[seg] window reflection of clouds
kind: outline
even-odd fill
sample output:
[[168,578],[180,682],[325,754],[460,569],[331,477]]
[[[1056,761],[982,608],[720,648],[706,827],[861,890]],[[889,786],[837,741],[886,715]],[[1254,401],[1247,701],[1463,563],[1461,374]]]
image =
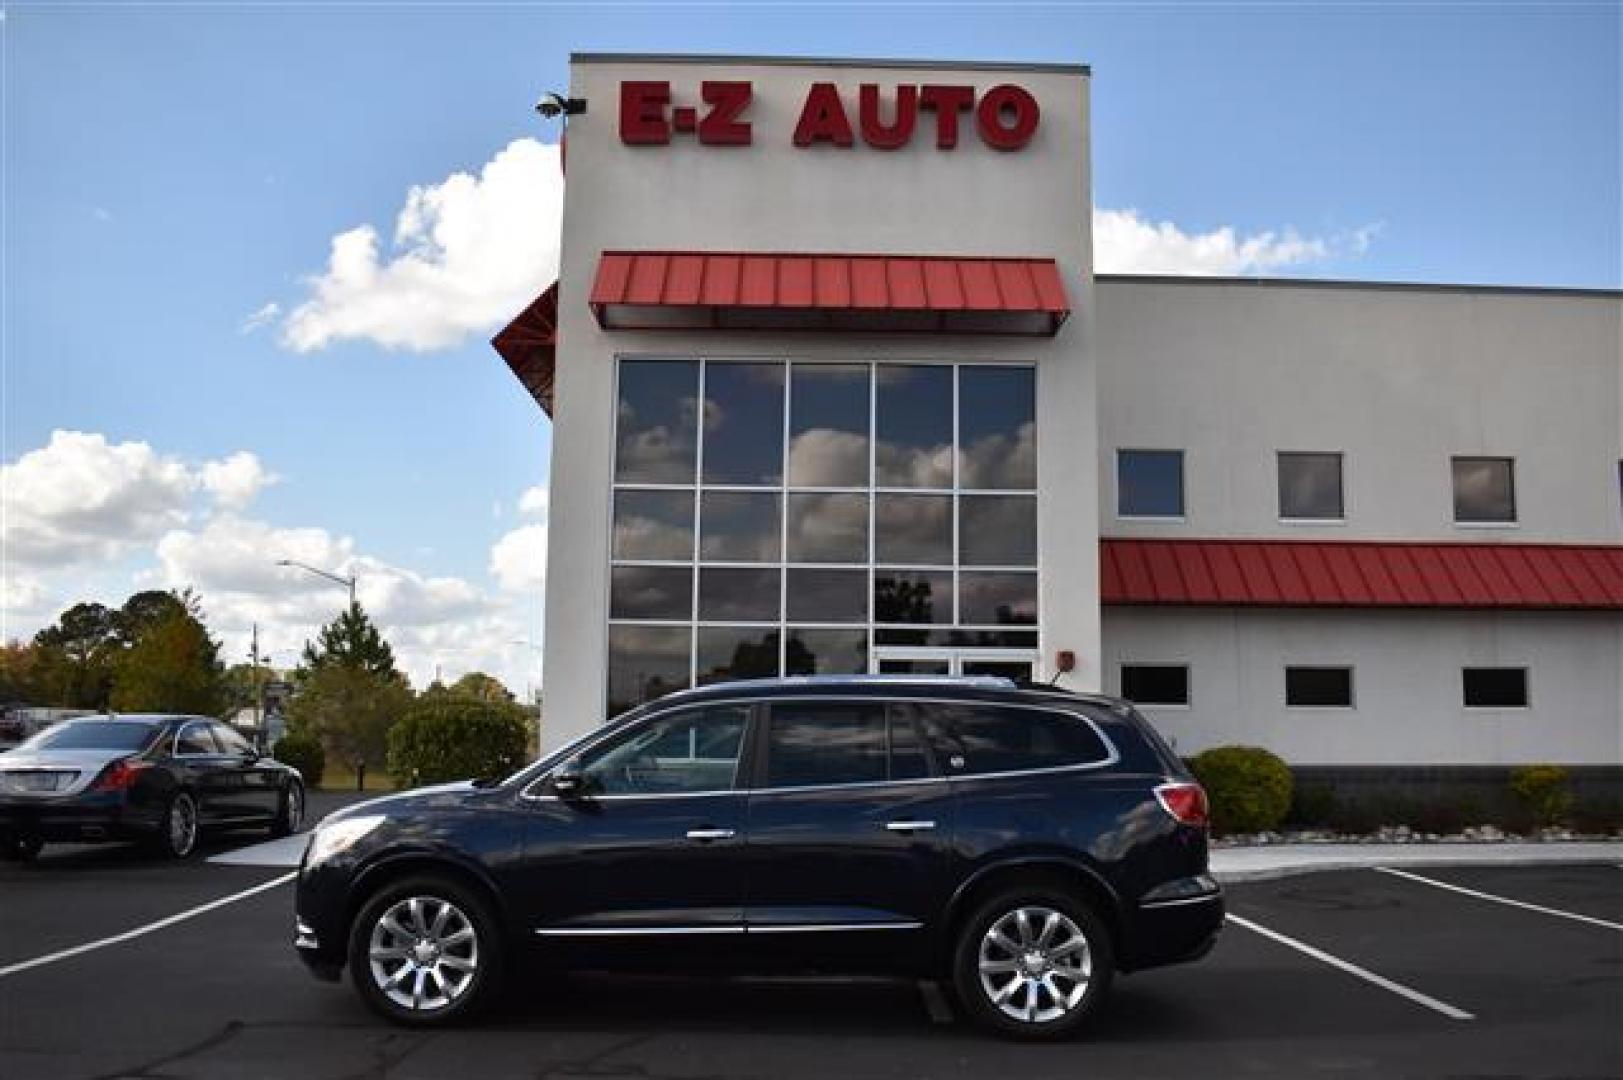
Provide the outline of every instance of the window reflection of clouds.
[[752,561],[774,562],[779,560],[781,548],[780,513],[781,497],[776,493],[708,491],[702,495],[700,553],[702,558],[709,561]]
[[788,480],[793,487],[863,487],[868,485],[869,375],[867,366],[845,365],[796,365],[792,378]]
[[702,685],[732,679],[773,677],[779,675],[779,633],[776,629],[753,627],[699,627],[697,649],[698,684]]
[[868,558],[867,532],[868,520],[867,495],[840,493],[836,494],[790,494],[788,520],[788,560],[792,562],[865,563]]
[[612,569],[611,580],[610,614],[613,619],[652,619],[671,620],[692,618],[692,567],[617,566]]
[[612,546],[613,557],[617,559],[650,560],[690,560],[692,556],[693,534],[693,495],[688,491],[643,491],[622,489],[616,492]]
[[960,564],[967,566],[1034,566],[1036,562],[1036,500],[1033,496],[966,495],[959,498],[959,530]]
[[690,631],[684,627],[660,627],[610,624],[608,644],[608,710],[610,715],[616,715],[637,704],[689,686],[690,648]]
[[868,671],[866,630],[820,629],[802,629],[790,628],[786,645],[786,675],[824,674],[858,674]]
[[1507,522],[1515,520],[1515,513],[1512,460],[1503,458],[1473,458],[1459,457],[1452,460],[1455,513],[1456,521]]
[[704,621],[778,621],[779,615],[780,571],[776,568],[725,568],[705,567],[700,570],[699,593],[699,620]]
[[1280,516],[1284,518],[1315,519],[1340,519],[1344,516],[1341,461],[1341,455],[1336,453],[1280,452],[1279,456]]
[[1035,371],[1030,368],[965,365],[959,369],[959,439],[962,452],[959,486],[968,489],[1034,490],[1036,485]]
[[875,513],[875,561],[882,564],[952,565],[952,499],[950,495],[881,495],[876,496]]
[[939,365],[877,365],[876,414],[875,484],[881,487],[916,487],[943,488],[952,486],[953,430],[953,404],[952,367]]
[[792,568],[787,571],[786,617],[791,621],[814,622],[866,622],[868,613],[868,576],[866,570],[835,570]]
[[625,361],[621,363],[617,425],[616,479],[623,482],[666,483],[690,483],[694,479],[697,456],[696,432],[698,367],[697,362],[658,360]]
[[985,571],[977,572],[965,571],[959,575],[959,621],[966,625],[1032,625],[1036,624],[1038,582],[1036,573]]
[[782,481],[784,364],[711,363],[705,368],[705,427],[704,482],[708,484],[778,484]]
[[884,709],[868,705],[823,704],[799,707],[774,706],[768,737],[768,786],[803,786],[816,784],[879,781],[887,778],[885,724]]

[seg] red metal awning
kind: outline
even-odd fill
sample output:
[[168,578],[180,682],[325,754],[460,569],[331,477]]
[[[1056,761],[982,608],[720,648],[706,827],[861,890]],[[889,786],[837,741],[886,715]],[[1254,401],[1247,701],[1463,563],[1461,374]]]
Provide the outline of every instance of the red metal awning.
[[552,416],[557,334],[557,285],[555,282],[492,339],[492,345],[545,412]]
[[608,251],[602,254],[589,303],[604,329],[759,329],[934,332],[1052,336],[1071,313],[1059,268],[1054,259],[1034,258]]
[[1305,606],[1428,608],[1623,609],[1623,547],[1594,545],[1343,542],[1112,538],[1101,540],[1101,599],[1108,605]]

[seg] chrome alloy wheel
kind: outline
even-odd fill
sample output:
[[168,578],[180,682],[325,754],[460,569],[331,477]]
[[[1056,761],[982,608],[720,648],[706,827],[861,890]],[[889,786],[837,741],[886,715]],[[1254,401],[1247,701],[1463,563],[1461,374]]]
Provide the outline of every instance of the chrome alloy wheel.
[[176,856],[183,857],[190,854],[196,843],[198,830],[196,804],[189,795],[181,794],[176,796],[171,805],[168,817],[168,838],[170,849]]
[[368,950],[370,972],[376,986],[394,1004],[417,1013],[433,1013],[451,1006],[472,987],[479,965],[479,944],[472,921],[461,909],[441,897],[427,895],[404,898],[389,907],[372,926]]
[[303,795],[301,786],[296,783],[289,783],[285,798],[285,819],[284,826],[289,834],[298,832],[303,820]]
[[1062,912],[1039,904],[1016,908],[997,918],[985,932],[978,950],[979,984],[990,1002],[1009,1018],[1028,1024],[1047,1023],[1068,1015],[1084,1001],[1092,975],[1092,953],[1086,936],[1076,922]]

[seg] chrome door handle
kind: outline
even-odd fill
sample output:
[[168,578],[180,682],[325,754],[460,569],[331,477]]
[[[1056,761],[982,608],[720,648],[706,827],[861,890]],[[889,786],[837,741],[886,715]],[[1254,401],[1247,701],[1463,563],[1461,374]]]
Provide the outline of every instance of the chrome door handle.
[[686,839],[702,842],[730,839],[735,836],[735,831],[731,829],[709,828],[687,830]]
[[936,827],[936,823],[932,821],[921,820],[917,821],[909,820],[886,822],[885,827],[888,831],[897,832],[909,832],[931,830]]

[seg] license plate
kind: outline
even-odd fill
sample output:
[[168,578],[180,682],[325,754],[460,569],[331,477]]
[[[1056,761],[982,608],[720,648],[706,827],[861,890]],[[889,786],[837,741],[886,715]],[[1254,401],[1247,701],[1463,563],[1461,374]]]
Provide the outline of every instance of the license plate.
[[35,771],[37,772],[20,772],[0,773],[0,789],[21,793],[33,793],[54,792],[65,786],[68,780],[75,774],[64,772]]

